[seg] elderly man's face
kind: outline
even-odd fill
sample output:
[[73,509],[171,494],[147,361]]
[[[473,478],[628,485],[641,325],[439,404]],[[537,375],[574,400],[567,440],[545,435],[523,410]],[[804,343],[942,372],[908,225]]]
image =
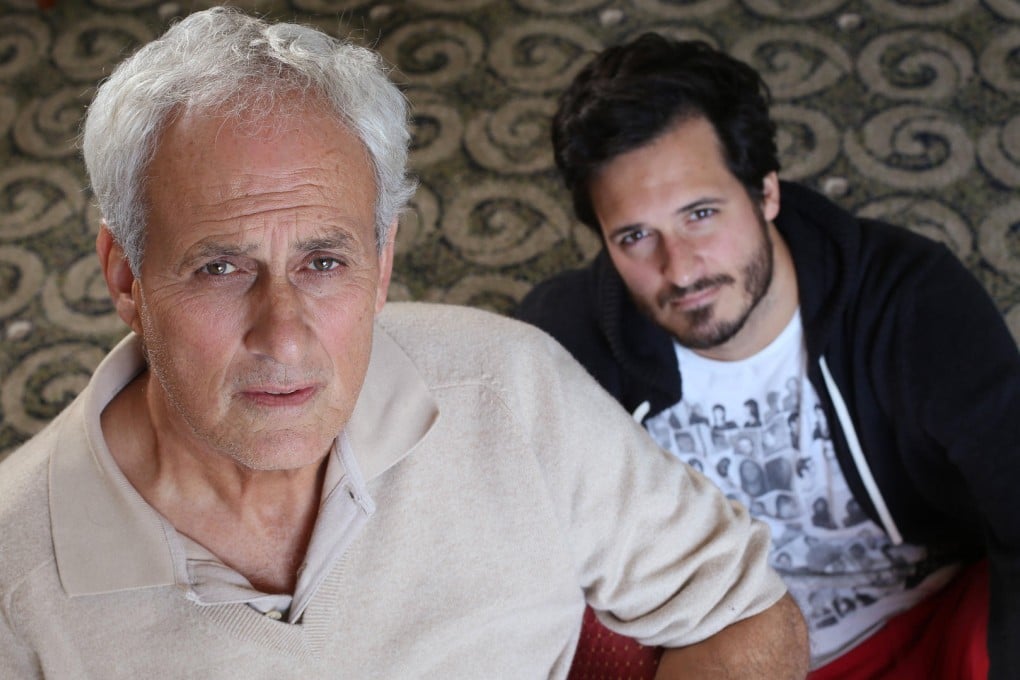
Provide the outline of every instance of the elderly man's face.
[[131,290],[134,312],[127,320],[144,338],[153,383],[149,390],[150,409],[162,433],[229,457],[245,467],[258,470],[291,469],[319,461],[348,420],[359,394],[369,359],[374,315],[383,307],[392,263],[392,241],[380,257],[376,246],[374,225],[375,181],[369,158],[361,142],[326,113],[307,106],[291,117],[273,118],[274,126],[242,127],[214,116],[183,115],[165,131],[149,169],[147,191],[150,214],[146,249],[140,273]]

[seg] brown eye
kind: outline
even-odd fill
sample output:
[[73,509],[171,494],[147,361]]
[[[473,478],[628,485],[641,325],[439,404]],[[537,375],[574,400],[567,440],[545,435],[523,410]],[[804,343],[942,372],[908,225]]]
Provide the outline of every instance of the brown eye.
[[218,261],[207,264],[202,267],[201,271],[212,276],[222,276],[232,273],[237,270],[235,266],[227,262]]
[[648,233],[641,230],[636,230],[628,233],[621,238],[619,242],[621,246],[630,246],[647,237]]
[[324,272],[334,270],[340,266],[340,262],[336,259],[331,257],[319,257],[311,260],[310,265],[313,270]]

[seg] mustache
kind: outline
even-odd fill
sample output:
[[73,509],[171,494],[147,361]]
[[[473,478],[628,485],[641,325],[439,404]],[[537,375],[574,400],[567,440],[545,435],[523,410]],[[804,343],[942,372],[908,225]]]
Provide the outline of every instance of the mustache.
[[735,279],[731,276],[726,274],[720,274],[715,276],[700,279],[687,286],[678,286],[672,285],[665,291],[659,295],[658,301],[660,305],[665,306],[674,301],[682,299],[691,294],[700,292],[707,289],[735,283]]

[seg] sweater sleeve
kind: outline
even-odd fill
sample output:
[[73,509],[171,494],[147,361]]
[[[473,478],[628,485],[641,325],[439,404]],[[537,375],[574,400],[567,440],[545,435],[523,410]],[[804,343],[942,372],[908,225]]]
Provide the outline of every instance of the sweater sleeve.
[[509,394],[523,394],[514,407],[530,441],[540,442],[537,453],[549,494],[575,561],[578,581],[589,603],[606,626],[646,644],[679,647],[702,641],[731,624],[767,609],[783,595],[785,587],[766,562],[771,540],[766,527],[750,518],[746,508],[728,500],[713,483],[656,446],[644,430],[557,344],[543,337],[544,342],[520,346],[539,355],[528,375],[537,376],[538,385],[520,385]]
[[944,248],[900,311],[897,329],[903,368],[900,399],[904,408],[918,414],[917,425],[922,431],[914,434],[941,457],[923,468],[946,470],[924,480],[934,506],[946,514],[946,522],[960,526],[965,535],[982,539],[989,560],[990,594],[988,641],[991,665],[990,678],[1020,678],[1020,571],[1020,430],[1020,353],[1001,316],[980,283]]
[[35,655],[29,648],[17,635],[13,627],[9,610],[5,597],[0,606],[0,678],[14,678],[28,680],[32,678],[43,678],[42,673],[38,665],[38,661]]

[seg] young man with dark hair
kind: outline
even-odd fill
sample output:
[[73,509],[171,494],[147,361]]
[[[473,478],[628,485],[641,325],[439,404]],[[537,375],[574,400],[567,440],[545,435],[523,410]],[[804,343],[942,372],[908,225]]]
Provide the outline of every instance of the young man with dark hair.
[[[754,69],[701,42],[678,42],[648,34],[599,54],[564,92],[552,126],[555,157],[580,219],[603,237],[604,249],[590,266],[541,283],[523,302],[518,316],[543,328],[563,343],[613,396],[671,451],[677,429],[690,433],[705,474],[772,527],[774,568],[778,568],[809,622],[814,678],[984,677],[1007,678],[1020,677],[1020,530],[1015,489],[1020,485],[1020,355],[1001,317],[983,288],[946,249],[907,230],[852,216],[804,186],[781,182],[767,87]],[[758,423],[717,433],[699,416],[717,404],[735,414],[749,400],[776,405]],[[743,469],[796,469],[804,473],[742,485],[740,475],[716,474],[727,457]],[[744,436],[757,443],[747,456],[735,446]],[[853,602],[854,607],[820,607],[819,602]]]

